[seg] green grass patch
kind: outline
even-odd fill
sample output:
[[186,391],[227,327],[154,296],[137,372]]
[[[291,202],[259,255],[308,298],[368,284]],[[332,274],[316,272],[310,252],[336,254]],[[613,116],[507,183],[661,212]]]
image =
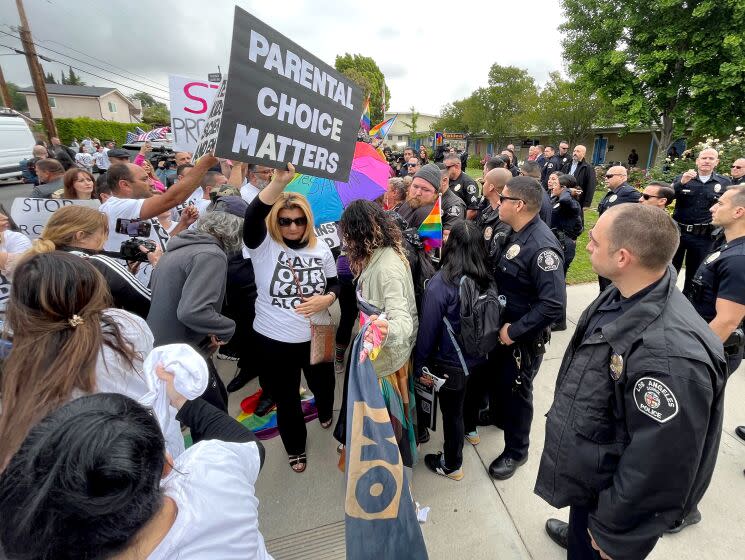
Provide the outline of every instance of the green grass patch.
[[[589,254],[586,249],[589,239],[588,232],[595,224],[599,216],[596,209],[599,202],[606,193],[604,186],[600,183],[597,187],[593,200],[592,209],[588,210],[584,213],[585,225],[585,230],[577,240],[576,255],[570,266],[567,275],[567,283],[571,285],[597,281],[597,275],[592,269],[589,258]],[[465,172],[471,177],[476,179],[482,176],[482,169],[469,167]]]

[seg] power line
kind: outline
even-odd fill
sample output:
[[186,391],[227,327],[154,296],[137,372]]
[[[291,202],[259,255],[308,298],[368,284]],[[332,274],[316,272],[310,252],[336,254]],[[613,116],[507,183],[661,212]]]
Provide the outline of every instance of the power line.
[[[87,65],[97,69],[142,85],[149,88],[158,90],[165,93],[169,93],[168,89],[161,86],[154,86],[145,83],[139,80],[134,79],[90,63],[86,61],[79,59],[44,46],[34,42],[33,44],[38,47],[52,52],[59,55],[64,56],[73,60]],[[21,38],[8,32],[0,30],[0,33],[19,39]],[[128,88],[132,86],[124,86]]]
[[[145,93],[155,98],[157,98],[170,103],[170,99],[154,94],[138,90],[129,85],[123,84],[111,79],[71,65],[67,62],[49,58],[50,61],[66,65],[78,71],[107,81],[121,86],[135,91],[139,93]],[[0,47],[4,47],[16,51],[19,50],[0,43]]]

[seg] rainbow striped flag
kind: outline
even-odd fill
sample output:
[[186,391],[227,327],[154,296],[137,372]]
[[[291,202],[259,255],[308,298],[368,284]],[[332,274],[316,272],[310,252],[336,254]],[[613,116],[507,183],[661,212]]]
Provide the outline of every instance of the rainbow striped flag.
[[426,253],[433,249],[442,247],[443,239],[442,223],[440,209],[440,198],[438,197],[430,214],[427,216],[418,229],[418,233],[424,245]]
[[360,127],[366,131],[364,132],[369,132],[371,128],[370,111],[370,97],[368,96],[365,104],[363,113],[361,117],[360,123]]
[[377,136],[384,139],[397,117],[395,114],[392,118],[387,119],[373,127],[369,131],[370,138]]

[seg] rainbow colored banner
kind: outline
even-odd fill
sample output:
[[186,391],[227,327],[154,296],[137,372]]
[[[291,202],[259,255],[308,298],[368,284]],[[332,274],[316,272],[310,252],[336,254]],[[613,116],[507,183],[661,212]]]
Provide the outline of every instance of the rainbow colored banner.
[[397,117],[397,114],[392,117],[378,124],[370,129],[369,133],[370,137],[376,137],[385,138],[389,130]]
[[371,130],[370,109],[370,97],[368,96],[364,106],[364,110],[360,122],[360,127],[366,131],[364,132],[368,132]]
[[431,250],[442,246],[443,240],[442,223],[440,209],[440,197],[438,197],[430,214],[427,216],[418,229],[418,233],[424,245],[426,253],[431,251]]

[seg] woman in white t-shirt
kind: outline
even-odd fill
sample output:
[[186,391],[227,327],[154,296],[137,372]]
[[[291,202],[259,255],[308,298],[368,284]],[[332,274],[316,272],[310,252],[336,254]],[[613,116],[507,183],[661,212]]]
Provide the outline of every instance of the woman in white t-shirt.
[[0,212],[0,318],[4,315],[7,303],[10,297],[12,276],[16,264],[21,255],[31,247],[31,241],[27,236],[21,233],[8,230],[9,224],[9,218]]
[[249,429],[202,400],[187,401],[173,390],[172,381],[167,381],[172,405],[179,407],[179,418],[206,431],[210,439],[196,444],[174,461],[167,455],[161,430],[149,410],[123,395],[105,392],[76,399],[50,414],[34,427],[0,476],[0,546],[9,558],[54,558],[60,560],[83,558],[131,558],[195,560],[271,560],[258,527],[258,503],[254,489],[263,459],[263,448]]
[[332,363],[310,365],[311,320],[317,323],[328,322],[328,308],[337,298],[339,288],[335,263],[331,251],[325,243],[317,241],[313,227],[313,216],[307,199],[300,194],[282,192],[294,176],[294,167],[288,163],[289,171],[276,170],[272,180],[249,205],[244,219],[244,241],[252,261],[257,289],[254,346],[259,369],[266,372],[267,389],[277,405],[278,428],[293,472],[304,472],[306,465],[306,430],[299,394],[301,369],[315,398],[320,423],[323,428],[331,427],[333,412],[334,375]]
[[85,146],[79,146],[79,152],[75,156],[75,161],[78,167],[87,171],[91,174],[94,161],[92,155],[87,151]]
[[[56,251],[23,258],[15,270],[15,282],[8,305],[6,321],[13,334],[12,348],[4,363],[0,391],[2,398],[2,412],[0,416],[0,465],[4,464],[11,453],[18,447],[28,431],[40,418],[76,396],[102,391],[115,391],[137,399],[149,392],[143,371],[143,360],[153,348],[153,335],[144,319],[123,310],[111,308],[111,296],[104,278],[88,261],[70,253]],[[169,411],[168,425],[172,426],[166,436],[171,454],[176,455],[184,451],[183,443],[174,409]]]

